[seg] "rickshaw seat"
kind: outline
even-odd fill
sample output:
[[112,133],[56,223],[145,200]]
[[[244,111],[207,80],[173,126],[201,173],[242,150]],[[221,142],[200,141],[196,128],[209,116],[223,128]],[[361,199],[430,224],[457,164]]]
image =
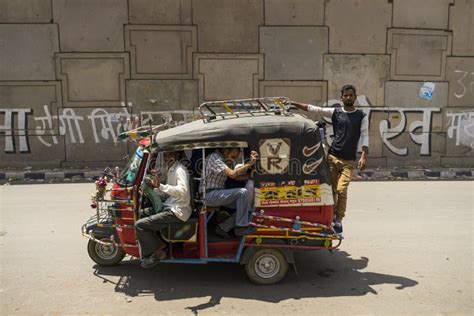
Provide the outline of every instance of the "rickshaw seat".
[[199,218],[196,212],[193,212],[190,217],[186,222],[168,225],[168,227],[161,229],[160,232],[161,236],[168,242],[172,243],[173,242],[179,242],[196,241],[198,226],[198,220]]

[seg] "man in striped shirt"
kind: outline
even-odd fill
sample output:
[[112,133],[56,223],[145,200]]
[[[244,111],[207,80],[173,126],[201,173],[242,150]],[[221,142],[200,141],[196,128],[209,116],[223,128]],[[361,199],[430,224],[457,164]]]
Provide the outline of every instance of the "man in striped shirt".
[[342,220],[345,216],[347,202],[348,188],[353,170],[356,166],[356,157],[358,151],[358,147],[361,147],[361,155],[357,165],[360,170],[365,169],[369,143],[368,116],[361,110],[355,108],[354,104],[357,97],[355,87],[351,85],[344,85],[341,90],[341,99],[344,107],[324,108],[305,103],[291,102],[296,107],[305,111],[316,112],[332,121],[334,133],[334,139],[329,149],[327,158],[329,163],[335,206],[335,211],[334,230],[338,233],[343,233]]
[[221,148],[212,153],[206,159],[203,178],[200,184],[200,192],[205,194],[204,200],[206,205],[214,207],[219,206],[228,206],[237,210],[230,217],[216,227],[216,233],[221,236],[226,238],[230,237],[229,232],[235,227],[234,231],[236,236],[245,236],[255,231],[254,227],[249,226],[250,218],[250,214],[253,210],[252,200],[254,192],[246,188],[225,189],[225,183],[228,178],[235,179],[241,176],[254,165],[257,159],[258,155],[254,150],[251,153],[250,161],[239,167],[232,169],[227,166],[226,161],[236,159],[240,154],[240,148]]

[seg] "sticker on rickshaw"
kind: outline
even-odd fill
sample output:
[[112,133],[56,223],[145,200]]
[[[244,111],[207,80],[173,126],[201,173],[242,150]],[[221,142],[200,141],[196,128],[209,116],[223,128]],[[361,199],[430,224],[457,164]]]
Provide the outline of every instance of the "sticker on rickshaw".
[[262,168],[265,173],[270,174],[283,174],[287,172],[289,167],[291,146],[290,140],[287,138],[274,138],[268,139],[260,140],[259,146],[260,158],[260,163]]
[[303,186],[289,185],[289,184],[281,186],[270,186],[267,184],[256,189],[256,198],[255,202],[257,207],[274,206],[286,206],[290,205],[307,206],[312,206],[320,204],[321,200],[321,191],[319,179],[305,180]]

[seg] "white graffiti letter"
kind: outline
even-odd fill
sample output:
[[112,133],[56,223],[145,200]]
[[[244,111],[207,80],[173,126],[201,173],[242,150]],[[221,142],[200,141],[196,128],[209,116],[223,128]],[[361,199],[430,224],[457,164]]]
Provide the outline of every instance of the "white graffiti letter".
[[13,123],[13,114],[16,113],[17,114],[17,118],[19,141],[19,152],[28,152],[29,150],[27,138],[26,133],[26,118],[27,114],[31,112],[31,109],[0,109],[0,113],[1,112],[5,113],[4,124],[0,126],[0,132],[3,132],[5,135],[5,152],[15,152],[14,140],[13,133],[14,124]]
[[[421,155],[430,155],[431,151],[430,150],[430,137],[431,133],[430,133],[432,113],[435,112],[439,112],[439,109],[435,108],[425,108],[416,110],[423,110],[423,117],[422,121],[415,121],[411,123],[409,129],[410,137],[416,144],[421,145],[420,152]],[[421,132],[415,133],[420,128],[421,128]]]
[[454,70],[455,73],[462,73],[462,74],[461,78],[456,82],[462,87],[462,93],[460,94],[456,94],[458,93],[454,92],[454,96],[459,99],[460,98],[461,98],[465,95],[466,91],[466,87],[463,82],[463,81],[466,77],[468,73],[468,72],[460,70]]
[[459,113],[447,113],[447,117],[449,118],[449,127],[447,131],[447,134],[449,138],[455,137],[456,144],[457,146],[461,145],[468,146],[474,148],[474,112],[461,112]]
[[379,126],[380,134],[382,137],[383,143],[393,152],[398,155],[402,155],[403,156],[408,154],[408,147],[402,148],[398,148],[391,144],[389,140],[394,138],[398,136],[405,130],[406,124],[406,118],[405,114],[402,109],[396,109],[401,115],[401,119],[398,125],[393,128],[389,128],[389,120],[381,120]]
[[447,134],[449,138],[453,138],[455,132],[455,135],[456,145],[459,145],[460,131],[460,124],[462,117],[467,113],[460,113],[448,113],[446,114],[449,119],[449,123],[450,125],[447,131]]
[[[42,137],[46,134],[46,130],[51,130],[53,129],[52,120],[53,118],[50,113],[47,105],[43,105],[44,113],[45,111],[45,116],[43,117],[34,117],[35,121],[41,121],[42,125],[43,126],[36,126],[36,130],[38,139],[42,144],[48,147],[51,147],[52,145],[51,143],[47,142]],[[51,135],[52,140],[54,144],[58,144],[58,141],[56,136],[55,135]]]
[[[60,135],[66,135],[66,130],[70,136],[71,143],[76,144],[76,139],[73,127],[74,126],[77,135],[79,139],[79,143],[84,143],[84,141],[79,121],[83,121],[83,116],[76,116],[74,109],[70,108],[65,108],[67,109],[63,109],[63,114],[59,115],[60,125]],[[66,124],[67,121],[67,126]]]
[[116,135],[113,128],[112,121],[113,116],[103,109],[96,109],[87,117],[90,119],[92,126],[94,137],[96,143],[100,143],[99,136],[98,138],[96,124],[96,119],[100,119],[101,125],[100,135],[103,139],[108,140],[110,135],[115,144],[116,140]]

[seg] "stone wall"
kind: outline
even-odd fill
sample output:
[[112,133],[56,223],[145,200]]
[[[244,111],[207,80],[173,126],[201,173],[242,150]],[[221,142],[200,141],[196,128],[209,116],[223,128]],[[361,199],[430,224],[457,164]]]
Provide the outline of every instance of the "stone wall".
[[[0,0],[0,168],[33,166],[42,168],[99,166],[116,163],[128,153],[127,143],[117,140],[119,130],[152,120],[156,124],[167,121],[179,124],[191,119],[193,108],[207,100],[283,95],[295,100],[326,106],[338,102],[340,86],[350,83],[358,88],[358,104],[370,115],[370,166],[391,168],[405,166],[442,167],[474,167],[474,0],[145,0]],[[433,83],[433,96],[420,97],[420,90],[426,82]]]

